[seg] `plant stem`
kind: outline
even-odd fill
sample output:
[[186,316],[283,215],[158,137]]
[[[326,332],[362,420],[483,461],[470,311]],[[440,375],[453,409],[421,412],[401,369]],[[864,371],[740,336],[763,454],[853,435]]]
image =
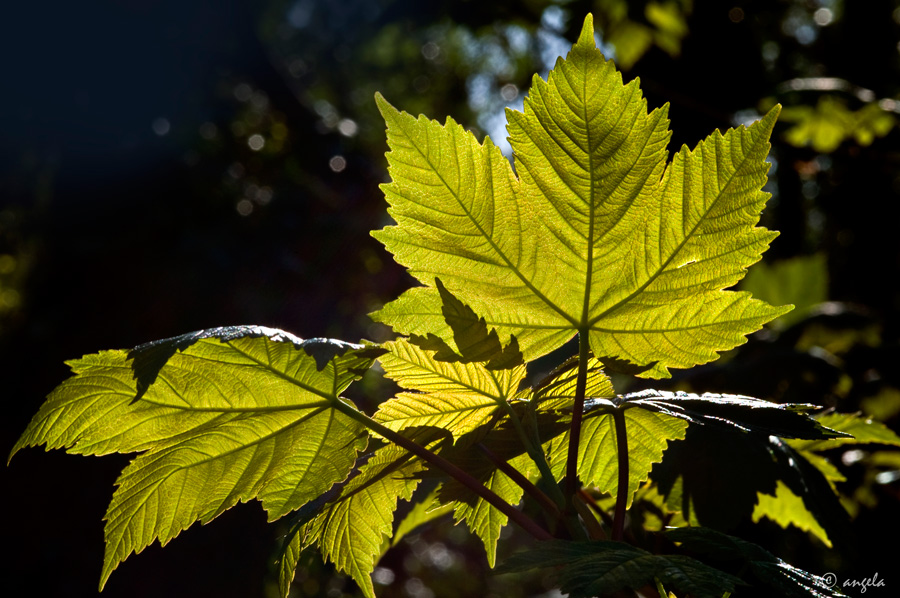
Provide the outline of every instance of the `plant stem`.
[[516,508],[505,501],[470,475],[452,463],[420,445],[374,420],[339,399],[333,403],[334,408],[391,442],[417,456],[451,476],[472,492],[483,499],[496,508],[538,540],[552,540],[552,535],[542,528]]
[[560,517],[560,511],[554,501],[549,498],[546,494],[533,484],[520,472],[481,443],[477,443],[477,448],[502,472],[531,496],[536,499],[539,504],[555,518]]
[[668,598],[668,594],[664,588],[662,583],[658,577],[654,577],[655,582],[657,591],[659,594],[660,598]]
[[517,414],[508,401],[503,401],[503,406],[510,420],[526,451],[538,468],[541,475],[547,482],[547,487],[551,489],[557,508],[555,512],[556,516],[560,514],[559,509],[565,509],[564,496],[556,484],[541,446],[540,440],[537,434],[537,427],[536,422],[532,422],[531,428],[534,433],[530,437]]
[[612,413],[615,424],[618,462],[618,481],[617,496],[612,533],[612,541],[622,541],[624,533],[624,524],[629,485],[629,459],[625,417],[623,408],[616,408]]
[[[578,460],[580,436],[586,389],[588,363],[590,352],[587,330],[579,330],[579,361],[572,417],[570,428],[569,442],[566,469],[566,494],[570,501],[574,500],[580,485],[578,479]],[[567,507],[572,506],[571,502]]]

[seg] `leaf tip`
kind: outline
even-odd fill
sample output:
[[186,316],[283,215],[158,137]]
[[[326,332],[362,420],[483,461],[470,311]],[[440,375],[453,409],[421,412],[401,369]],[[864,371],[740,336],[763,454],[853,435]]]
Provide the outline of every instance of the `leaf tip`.
[[593,19],[592,13],[588,13],[585,18],[582,29],[578,38],[577,45],[588,45],[591,47],[595,47]]
[[387,121],[389,116],[397,115],[399,112],[393,105],[388,102],[380,92],[376,92],[374,97],[377,106],[383,118]]

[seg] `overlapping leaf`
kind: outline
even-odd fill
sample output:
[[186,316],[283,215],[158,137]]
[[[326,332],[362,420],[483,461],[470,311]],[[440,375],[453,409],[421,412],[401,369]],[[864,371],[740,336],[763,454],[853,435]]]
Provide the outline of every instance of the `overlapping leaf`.
[[514,334],[526,360],[549,352],[579,332],[588,334],[595,355],[621,358],[637,364],[657,363],[644,375],[667,376],[669,367],[686,367],[716,359],[716,352],[744,343],[744,336],[788,309],[771,307],[743,293],[722,290],[735,284],[761,255],[775,234],[755,226],[768,195],[760,190],[766,180],[768,140],[777,115],[777,108],[755,125],[712,135],[691,151],[684,147],[666,167],[668,138],[666,108],[649,113],[636,80],[623,86],[619,72],[596,50],[590,15],[568,58],[559,61],[546,82],[536,76],[523,113],[507,111],[518,177],[488,138],[482,145],[449,118],[445,125],[399,112],[379,96],[377,101],[387,123],[391,182],[383,187],[395,224],[373,234],[426,286],[412,289],[374,315],[400,332],[450,338],[435,277],[498,331],[502,341]]
[[144,451],[123,470],[106,516],[106,550],[101,587],[118,563],[158,539],[163,545],[195,521],[207,522],[241,500],[260,499],[271,521],[301,506],[346,477],[366,441],[362,425],[332,408],[340,399],[340,392],[373,363],[373,352],[361,346],[319,339],[304,341],[282,332],[254,326],[198,332],[127,351],[108,351],[69,362],[76,375],[55,389],[12,451],[39,444],[83,454]]
[[689,557],[681,555],[654,555],[634,546],[619,542],[575,542],[549,541],[512,556],[498,568],[498,572],[504,572],[555,568],[560,590],[573,598],[587,598],[614,595],[625,589],[638,589],[657,580],[681,594],[704,598],[716,598],[734,591],[741,580]]
[[374,588],[370,576],[374,568],[376,556],[381,554],[385,538],[391,534],[395,510],[399,499],[409,500],[420,480],[414,475],[423,469],[422,462],[411,458],[409,454],[395,446],[389,445],[380,450],[360,469],[360,473],[349,482],[335,501],[327,506],[302,532],[302,546],[317,545],[325,558],[334,563],[339,570],[349,574],[368,598],[374,598]]
[[389,351],[379,358],[387,376],[394,380],[402,387],[416,392],[403,392],[382,404],[374,418],[394,430],[418,426],[438,427],[451,432],[456,438],[490,421],[503,403],[512,399],[525,373],[524,364],[508,370],[488,370],[483,364],[475,363],[466,364],[438,361],[432,352],[424,350],[403,338],[383,345]]

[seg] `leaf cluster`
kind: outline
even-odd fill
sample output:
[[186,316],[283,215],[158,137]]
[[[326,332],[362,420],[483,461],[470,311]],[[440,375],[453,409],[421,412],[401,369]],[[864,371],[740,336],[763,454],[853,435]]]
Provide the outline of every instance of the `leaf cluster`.
[[[853,415],[814,417],[812,404],[779,404],[747,396],[655,391],[617,395],[608,373],[651,379],[713,360],[791,307],[775,307],[733,288],[777,234],[756,225],[765,202],[768,142],[779,108],[751,126],[714,133],[693,148],[682,147],[669,162],[667,106],[648,112],[638,81],[626,83],[595,46],[590,15],[577,42],[544,81],[536,75],[523,112],[508,111],[514,164],[449,118],[444,124],[398,111],[379,95],[376,100],[386,122],[391,182],[382,186],[395,224],[373,233],[420,283],[372,315],[399,335],[381,345],[299,337],[263,326],[234,326],[204,330],[122,351],[107,351],[68,362],[74,374],[50,395],[11,452],[36,444],[80,454],[137,453],[119,477],[105,520],[106,547],[100,588],[120,562],[156,541],[165,544],[195,522],[206,523],[239,502],[258,499],[270,519],[288,523],[278,558],[280,591],[286,596],[302,550],[315,548],[371,597],[376,593],[369,574],[395,539],[446,512],[482,540],[489,565],[495,565],[501,529],[512,520],[539,543],[508,561],[503,571],[556,567],[561,590],[575,596],[603,595],[650,584],[692,596],[720,596],[754,580],[687,555],[675,542],[697,552],[729,541],[759,579],[769,570],[785,595],[838,596],[820,592],[820,580],[755,549],[702,528],[668,533],[669,551],[654,552],[626,528],[626,512],[638,499],[687,523],[726,528],[736,516],[794,519],[798,513],[827,540],[845,515],[834,493],[835,473],[820,451],[848,441],[900,444],[893,434]],[[376,363],[401,390],[368,416],[342,394]],[[533,363],[574,339],[579,351],[531,385]],[[730,484],[741,499],[727,505],[715,494]],[[418,501],[402,520],[396,517],[399,501]]]

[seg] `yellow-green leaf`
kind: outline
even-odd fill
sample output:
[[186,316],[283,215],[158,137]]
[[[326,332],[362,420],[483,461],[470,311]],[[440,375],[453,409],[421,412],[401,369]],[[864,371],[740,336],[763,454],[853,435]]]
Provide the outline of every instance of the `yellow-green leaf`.
[[777,234],[756,226],[768,194],[761,191],[769,165],[765,160],[778,108],[754,125],[712,135],[689,151],[685,146],[667,166],[668,123],[665,108],[648,113],[637,80],[623,86],[621,76],[595,46],[590,15],[573,50],[557,63],[546,82],[536,76],[522,113],[508,110],[510,139],[514,152],[516,172],[488,138],[482,144],[450,118],[445,125],[399,112],[379,95],[376,100],[387,123],[391,183],[382,186],[396,224],[373,233],[424,286],[411,289],[373,316],[403,333],[451,338],[435,281],[437,277],[504,339],[515,336],[526,361],[557,348],[578,332],[589,334],[594,355],[620,358],[639,365],[655,364],[642,376],[667,377],[669,367],[686,368],[716,359],[717,353],[745,342],[745,336],[789,309],[772,307],[741,292],[724,290],[738,282]]

